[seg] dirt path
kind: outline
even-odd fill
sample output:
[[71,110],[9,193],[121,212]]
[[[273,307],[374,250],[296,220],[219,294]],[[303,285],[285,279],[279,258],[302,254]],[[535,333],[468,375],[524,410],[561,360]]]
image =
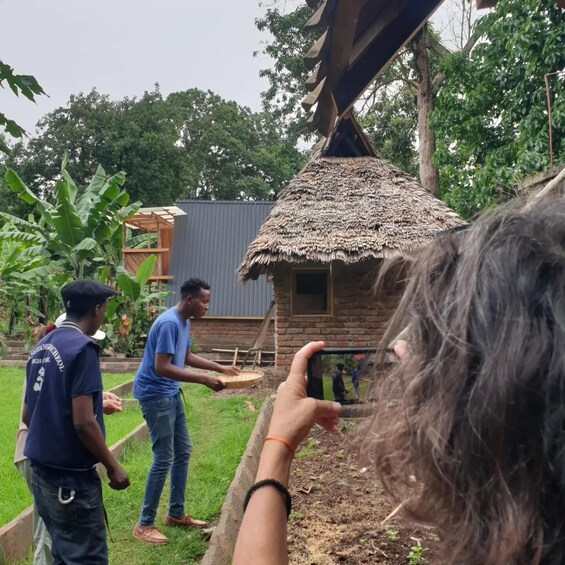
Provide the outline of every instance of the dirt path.
[[[440,565],[442,561],[437,548],[438,541],[432,528],[412,523],[399,513],[382,525],[383,520],[397,507],[372,476],[370,470],[362,467],[352,447],[358,422],[346,419],[338,433],[328,434],[319,428],[313,430],[308,439],[299,450],[293,465],[290,487],[293,498],[293,511],[290,517],[288,539],[291,565],[377,564],[402,565]],[[220,394],[241,394],[263,396],[275,391],[284,375],[267,369],[265,379],[253,388],[236,391],[226,391]]]

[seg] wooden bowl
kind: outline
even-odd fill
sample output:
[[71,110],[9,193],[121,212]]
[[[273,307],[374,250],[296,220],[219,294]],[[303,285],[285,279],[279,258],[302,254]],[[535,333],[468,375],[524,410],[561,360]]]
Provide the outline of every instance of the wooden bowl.
[[264,377],[264,372],[253,370],[244,370],[246,369],[240,371],[239,375],[235,376],[228,376],[222,375],[218,377],[224,384],[226,389],[246,388],[254,384]]

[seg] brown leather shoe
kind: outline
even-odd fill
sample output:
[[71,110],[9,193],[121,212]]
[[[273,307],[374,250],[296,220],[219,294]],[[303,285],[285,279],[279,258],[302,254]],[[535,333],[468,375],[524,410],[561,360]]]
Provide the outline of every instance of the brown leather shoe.
[[146,543],[156,545],[167,544],[169,540],[166,536],[161,533],[154,525],[148,526],[143,526],[136,522],[133,532],[133,536],[138,539]]
[[189,514],[185,514],[180,518],[175,518],[170,516],[166,516],[164,522],[167,525],[172,526],[176,526],[188,528],[205,528],[208,524],[206,521],[194,519]]

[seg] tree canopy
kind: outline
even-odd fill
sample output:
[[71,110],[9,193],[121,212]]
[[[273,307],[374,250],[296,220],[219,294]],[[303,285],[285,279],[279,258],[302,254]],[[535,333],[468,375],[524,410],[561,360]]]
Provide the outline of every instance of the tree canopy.
[[[17,169],[22,178],[33,190],[49,198],[59,174],[59,160],[62,154],[68,154],[68,170],[79,186],[86,185],[99,163],[107,170],[124,170],[128,177],[128,193],[146,206],[169,205],[179,198],[235,199],[257,199],[272,198],[277,191],[288,182],[300,165],[301,153],[283,140],[280,128],[269,113],[257,113],[212,93],[193,89],[172,94],[164,98],[157,87],[139,98],[126,98],[116,101],[96,91],[71,96],[68,104],[44,116],[38,125],[39,133],[26,144],[20,142],[5,161],[5,165]],[[0,188],[0,204],[9,202],[6,189]]]
[[[565,12],[552,0],[499,0],[496,8],[478,21],[476,30],[478,42],[468,58],[456,54],[446,57],[442,63],[445,79],[438,94],[433,119],[437,140],[436,162],[441,170],[442,193],[449,204],[465,216],[470,216],[497,200],[512,194],[517,181],[528,175],[545,169],[549,162],[549,132],[544,74],[565,70]],[[565,160],[565,76],[554,75],[549,82],[552,105],[553,149],[556,161]]]

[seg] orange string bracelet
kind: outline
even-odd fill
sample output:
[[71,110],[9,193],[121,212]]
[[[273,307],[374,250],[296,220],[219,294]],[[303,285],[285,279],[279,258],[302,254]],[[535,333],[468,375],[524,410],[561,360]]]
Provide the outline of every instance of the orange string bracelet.
[[291,444],[288,439],[285,438],[277,435],[267,435],[264,440],[265,442],[269,440],[274,440],[284,444],[291,452],[293,456],[295,453],[295,449]]

